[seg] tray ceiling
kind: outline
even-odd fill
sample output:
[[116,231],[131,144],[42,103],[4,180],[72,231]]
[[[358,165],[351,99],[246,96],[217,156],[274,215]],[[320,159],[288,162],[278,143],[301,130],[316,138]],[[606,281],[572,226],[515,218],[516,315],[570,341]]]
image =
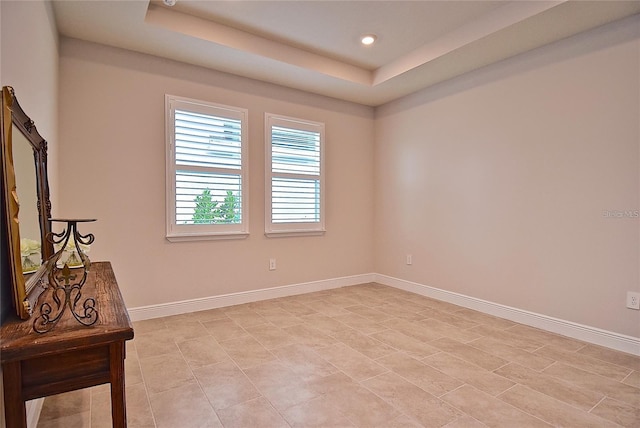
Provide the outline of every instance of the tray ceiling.
[[[371,106],[379,105],[478,68],[610,22],[640,13],[640,1],[242,1],[177,0],[171,8],[159,0],[115,1],[53,1],[57,26],[61,35],[153,55]],[[374,46],[363,46],[359,40],[361,35],[371,33],[378,37]]]

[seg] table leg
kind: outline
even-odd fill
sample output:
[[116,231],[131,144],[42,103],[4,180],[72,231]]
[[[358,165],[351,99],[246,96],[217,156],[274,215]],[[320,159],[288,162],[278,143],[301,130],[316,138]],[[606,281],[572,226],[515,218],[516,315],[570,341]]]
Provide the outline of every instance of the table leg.
[[112,422],[114,428],[126,428],[127,424],[126,415],[125,382],[124,364],[125,354],[125,341],[110,344],[110,366],[111,388]]
[[5,415],[7,428],[27,428],[27,423],[25,403],[22,397],[22,387],[21,370],[20,361],[6,363],[2,365],[4,396]]

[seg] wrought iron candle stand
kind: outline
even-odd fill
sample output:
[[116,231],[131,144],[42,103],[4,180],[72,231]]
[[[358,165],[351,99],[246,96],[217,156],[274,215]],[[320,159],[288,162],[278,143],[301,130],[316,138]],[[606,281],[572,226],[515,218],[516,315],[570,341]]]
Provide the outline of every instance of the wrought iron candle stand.
[[[82,235],[78,231],[76,224],[97,221],[94,219],[49,219],[53,222],[66,222],[66,228],[60,233],[49,232],[47,239],[54,244],[61,244],[60,248],[47,262],[49,285],[52,289],[52,295],[57,307],[56,313],[52,315],[53,309],[49,303],[42,303],[40,310],[40,315],[34,320],[34,330],[39,333],[44,333],[50,331],[62,317],[68,307],[75,319],[80,323],[86,326],[94,325],[98,318],[98,313],[95,307],[96,303],[94,298],[90,297],[84,300],[81,309],[76,309],[82,297],[81,291],[90,270],[90,261],[80,245],[90,245],[95,239],[93,234]],[[58,268],[58,261],[71,240],[82,263],[81,267],[71,269],[65,261],[63,268]],[[80,276],[79,281],[75,280]]]

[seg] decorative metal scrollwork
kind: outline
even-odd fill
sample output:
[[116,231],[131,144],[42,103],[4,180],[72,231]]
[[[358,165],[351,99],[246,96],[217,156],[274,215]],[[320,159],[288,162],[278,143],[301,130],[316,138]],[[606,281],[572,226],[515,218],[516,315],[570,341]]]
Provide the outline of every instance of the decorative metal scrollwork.
[[[77,223],[95,221],[94,219],[80,220],[63,220],[51,219],[51,221],[62,221],[67,223],[66,228],[60,233],[50,232],[46,237],[53,245],[60,245],[59,249],[48,261],[48,271],[49,285],[52,289],[52,298],[56,305],[55,310],[46,302],[41,305],[40,314],[34,321],[33,327],[36,332],[43,333],[50,331],[57,323],[68,308],[75,319],[80,323],[86,326],[94,325],[98,319],[95,299],[91,297],[84,300],[79,309],[78,304],[82,299],[82,288],[85,283],[91,264],[89,258],[82,249],[82,245],[90,245],[95,239],[92,234],[83,235],[78,232]],[[58,262],[71,240],[82,263],[77,269],[70,268],[66,261],[62,267],[58,267]]]

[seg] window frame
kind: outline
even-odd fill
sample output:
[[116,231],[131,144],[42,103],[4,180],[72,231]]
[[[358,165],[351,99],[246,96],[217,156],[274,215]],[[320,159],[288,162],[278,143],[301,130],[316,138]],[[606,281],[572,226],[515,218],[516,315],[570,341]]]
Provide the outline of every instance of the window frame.
[[[326,231],[325,221],[326,213],[325,201],[326,197],[325,172],[325,123],[318,122],[269,113],[265,113],[265,235],[269,237],[312,236],[324,235]],[[284,177],[287,173],[273,173],[272,168],[272,126],[277,126],[305,131],[318,132],[320,137],[320,147],[319,151],[320,163],[319,183],[320,187],[319,197],[320,201],[319,222],[287,222],[273,223],[272,218],[272,208],[273,204],[272,193],[272,178],[277,177]],[[294,174],[298,176],[305,176],[312,177],[312,174]]]
[[[165,147],[166,169],[166,239],[172,242],[229,239],[243,239],[249,235],[249,171],[248,164],[249,160],[248,151],[248,110],[243,108],[214,103],[200,100],[165,94],[165,126],[166,142]],[[241,182],[240,188],[241,196],[241,222],[232,224],[192,224],[182,225],[176,223],[176,170],[189,170],[189,167],[176,166],[175,137],[175,109],[238,120],[241,122],[241,166],[238,172]]]

